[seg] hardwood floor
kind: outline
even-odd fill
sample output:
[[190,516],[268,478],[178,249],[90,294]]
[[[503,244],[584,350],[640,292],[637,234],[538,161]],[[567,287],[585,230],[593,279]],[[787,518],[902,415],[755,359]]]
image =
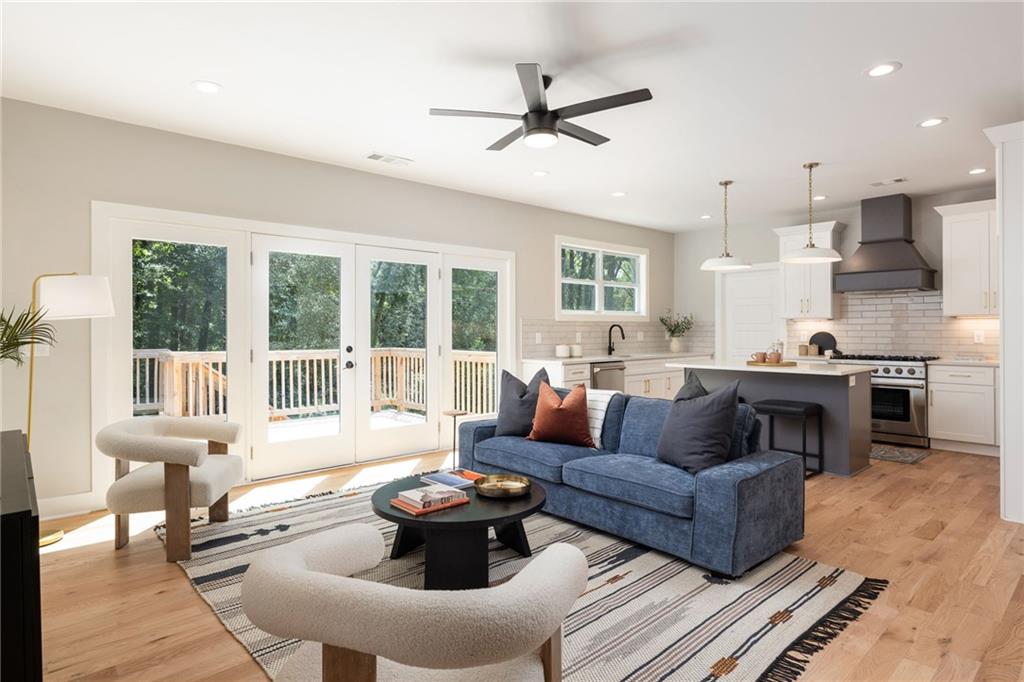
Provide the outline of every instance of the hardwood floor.
[[[889,581],[891,585],[862,617],[812,660],[804,680],[1023,680],[1024,670],[1024,527],[999,519],[998,459],[937,451],[916,466],[879,462],[852,480],[820,475],[807,482],[807,536],[788,551]],[[164,561],[162,545],[150,530],[133,526],[131,544],[116,553],[113,549],[113,522],[106,513],[44,523],[44,531],[61,527],[72,532],[42,559],[44,646],[47,679],[218,680],[265,680],[262,671],[220,623],[190,585],[180,568]],[[381,479],[440,467],[445,452],[375,466],[364,466],[243,487],[232,493],[233,506],[251,504]],[[74,547],[86,531],[97,543]]]

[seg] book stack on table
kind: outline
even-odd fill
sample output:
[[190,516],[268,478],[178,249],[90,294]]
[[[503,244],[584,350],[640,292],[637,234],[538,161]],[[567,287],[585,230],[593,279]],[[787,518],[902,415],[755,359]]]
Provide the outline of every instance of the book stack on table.
[[423,487],[401,491],[397,497],[390,500],[392,506],[415,516],[419,516],[468,503],[470,499],[464,489],[472,486],[475,479],[481,475],[464,470],[455,470],[451,472],[440,472],[423,476],[420,480],[427,485]]

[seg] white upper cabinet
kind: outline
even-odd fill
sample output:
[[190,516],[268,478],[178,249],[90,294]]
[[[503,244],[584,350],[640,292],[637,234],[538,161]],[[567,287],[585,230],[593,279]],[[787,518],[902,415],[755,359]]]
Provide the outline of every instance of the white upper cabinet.
[[[838,303],[832,286],[836,265],[831,263],[817,264],[792,264],[782,263],[783,300],[783,316],[788,319],[831,319],[838,309]],[[804,247],[807,243],[808,229],[806,225],[774,229],[779,238],[779,260],[788,252]],[[818,246],[839,250],[841,233],[845,225],[834,220],[813,224],[814,243]]]
[[948,316],[994,316],[999,314],[999,239],[994,200],[982,201],[936,207],[936,211],[943,215],[943,266],[942,275],[943,315]]

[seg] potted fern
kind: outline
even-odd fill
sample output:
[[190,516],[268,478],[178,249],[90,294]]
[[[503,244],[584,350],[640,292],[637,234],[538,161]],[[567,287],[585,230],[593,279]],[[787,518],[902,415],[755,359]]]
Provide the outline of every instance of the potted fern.
[[25,348],[33,344],[53,345],[55,338],[53,327],[48,323],[42,321],[45,311],[41,310],[32,311],[26,310],[17,315],[13,307],[9,312],[0,308],[0,360],[11,360],[17,365],[22,365],[24,361],[23,353]]
[[682,343],[682,339],[685,335],[693,326],[695,320],[693,314],[684,315],[674,314],[669,310],[666,315],[661,316],[659,320],[665,329],[670,339],[670,351],[674,353],[683,351]]

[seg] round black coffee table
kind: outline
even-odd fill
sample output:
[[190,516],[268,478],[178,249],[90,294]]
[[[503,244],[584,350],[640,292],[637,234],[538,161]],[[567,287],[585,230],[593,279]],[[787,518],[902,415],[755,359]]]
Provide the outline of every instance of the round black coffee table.
[[466,488],[470,503],[417,517],[391,506],[390,501],[401,491],[424,486],[418,476],[411,476],[382,486],[372,496],[372,508],[377,515],[398,525],[390,556],[396,559],[425,544],[425,563],[424,588],[450,590],[488,587],[488,528],[494,527],[498,541],[525,556],[532,555],[522,522],[524,518],[540,510],[545,503],[546,495],[544,488],[533,480],[530,494],[515,498],[490,498],[478,496],[473,487]]

